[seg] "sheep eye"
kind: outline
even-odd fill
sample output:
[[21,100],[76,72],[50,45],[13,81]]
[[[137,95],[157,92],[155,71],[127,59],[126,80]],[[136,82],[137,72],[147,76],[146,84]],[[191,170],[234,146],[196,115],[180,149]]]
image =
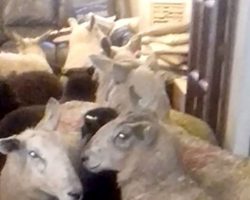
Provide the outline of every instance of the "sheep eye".
[[131,135],[126,133],[127,132],[119,132],[116,137],[116,141],[117,140],[121,143],[123,143],[127,141],[127,139],[128,141]]
[[29,154],[32,158],[39,158],[38,154],[36,152],[32,151],[30,151]]
[[131,138],[131,134],[127,134],[126,132],[119,132],[116,136],[114,142],[117,147],[123,150],[124,150],[128,149],[131,145],[132,143],[130,142],[132,142],[130,138]]
[[122,140],[126,140],[128,137],[128,135],[121,132],[122,133],[119,133],[117,137]]

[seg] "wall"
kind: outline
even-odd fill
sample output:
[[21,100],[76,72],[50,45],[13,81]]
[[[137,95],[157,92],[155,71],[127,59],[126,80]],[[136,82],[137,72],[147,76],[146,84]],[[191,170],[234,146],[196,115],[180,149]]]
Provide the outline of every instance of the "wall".
[[[135,16],[140,16],[141,18],[141,29],[145,28],[150,27],[151,19],[151,10],[150,3],[153,2],[161,2],[178,1],[186,1],[184,0],[130,0],[130,3],[132,11],[132,15]],[[185,12],[186,17],[188,21],[190,20],[191,16],[192,0],[186,0],[187,4],[187,8]]]
[[248,156],[249,154],[250,130],[250,39],[249,35],[250,29],[250,0],[239,0],[239,3],[236,36],[236,41],[234,55],[233,65],[231,81],[231,86],[229,100],[229,107],[227,123],[226,136],[225,142],[224,146],[228,149],[232,151],[237,154]]

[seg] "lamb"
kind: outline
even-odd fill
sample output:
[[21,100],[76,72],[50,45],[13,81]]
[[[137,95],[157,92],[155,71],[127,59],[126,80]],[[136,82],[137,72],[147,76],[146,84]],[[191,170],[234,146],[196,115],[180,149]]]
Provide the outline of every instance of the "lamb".
[[7,83],[10,87],[16,96],[16,98],[21,106],[40,105],[45,105],[51,96],[57,99],[61,98],[63,89],[61,84],[58,78],[54,75],[47,72],[39,71],[29,71],[31,72],[27,72],[17,75],[12,75],[7,77]]
[[81,129],[82,134],[82,138],[86,138],[87,141],[103,126],[110,121],[114,119],[118,116],[118,114],[116,110],[108,107],[98,107],[98,108],[90,110],[84,114],[84,124],[82,128]]
[[142,107],[151,109],[151,111],[158,113],[163,121],[169,121],[184,128],[190,134],[209,141],[214,144],[217,144],[212,130],[206,123],[194,117],[184,113],[181,113],[171,109],[169,104],[167,95],[165,92],[165,86],[160,73],[155,73],[151,65],[155,62],[150,57],[145,63],[137,61],[138,60],[128,55],[129,59],[121,56],[120,59],[113,59],[103,56],[91,56],[92,63],[98,70],[99,86],[97,90],[97,97],[96,101],[101,104],[107,106],[112,107],[123,113],[134,109],[134,105],[133,102],[138,101],[140,102]]
[[1,78],[0,79],[0,119],[2,119],[5,115],[13,110],[14,110],[19,107],[19,104],[14,93],[11,89],[9,85],[7,84],[5,79]]
[[[6,138],[15,135],[19,134],[25,130],[27,128],[35,127],[42,118],[44,114],[45,106],[29,106],[27,107],[22,107],[11,112],[6,115],[0,122],[0,138]],[[7,157],[2,154],[0,154],[0,172],[3,167],[6,159],[6,158]]]
[[1,78],[0,83],[0,95],[1,99],[0,106],[0,119],[2,119],[5,115],[14,110],[18,108],[23,106],[40,105],[45,105],[50,97],[53,97],[59,99],[62,95],[62,86],[60,82],[56,76],[47,72],[37,71],[30,72],[26,72],[21,74],[15,75],[11,75],[4,78]]
[[[61,132],[66,129],[66,135],[73,134],[71,130],[78,130],[78,127],[81,127],[83,140],[87,142],[95,133],[100,127],[117,116],[116,111],[110,108],[97,108],[92,110],[91,107],[94,108],[93,104],[84,103],[84,102],[73,101],[61,105],[63,115],[60,121],[61,125],[59,125]],[[44,112],[44,106],[32,106],[28,107],[24,107],[16,110],[7,115],[0,123],[0,128],[1,132],[1,136],[8,137],[14,134],[19,134],[27,128],[35,127],[42,117]],[[89,172],[85,172],[81,178],[84,185],[84,195],[86,200],[100,199],[101,196],[109,199],[113,199],[117,200],[119,195],[119,191],[116,185],[116,173],[112,172],[103,172],[97,175],[93,174]],[[78,123],[79,119],[82,118],[82,113],[85,113],[86,108],[91,109],[84,116],[84,126],[82,126],[82,122]],[[1,165],[3,165],[5,161],[5,157],[1,155]],[[67,125],[70,121],[73,127]],[[75,152],[74,146],[71,152]],[[78,163],[74,164],[78,166]]]
[[122,196],[124,200],[142,199],[147,200],[156,199],[188,199],[233,200],[237,199],[242,200],[248,200],[250,188],[250,160],[239,156],[233,155],[225,150],[192,136],[186,134],[184,130],[170,123],[163,124],[155,114],[144,110],[135,110],[135,111],[119,117],[102,127],[90,141],[88,147],[84,149],[83,155],[83,159],[87,168],[93,172],[97,172],[108,169],[118,171],[118,181],[122,191]]
[[[0,138],[8,137],[19,134],[29,128],[35,127],[38,123],[44,116],[45,106],[40,104],[39,106],[31,106],[21,107],[11,112],[4,117],[0,122]],[[87,111],[97,107],[99,105],[92,103],[76,101],[73,101],[62,104],[60,107],[62,110],[63,115],[60,119],[60,123],[57,128],[62,132],[66,134],[77,131],[79,132],[78,137],[80,141],[81,138],[81,128],[83,125],[84,121],[83,119],[84,115]],[[0,154],[0,168],[1,170],[5,162],[5,156]],[[93,122],[92,125],[92,130],[97,129],[101,125]],[[103,118],[100,113],[96,113],[97,121]],[[79,163],[75,165],[80,166]],[[107,118],[103,119],[107,121]],[[99,126],[95,128],[94,126]],[[73,151],[75,151],[73,146]],[[86,134],[87,135],[90,133]]]
[[[120,200],[120,190],[116,182],[116,172],[112,171],[104,171],[97,174],[91,172],[83,167],[82,172],[81,178],[84,188],[84,200],[98,200],[103,199],[116,200]],[[81,130],[82,134],[82,138],[87,142],[93,137],[100,128],[110,121],[116,118],[118,114],[114,109],[105,107],[99,107],[89,111],[84,115],[84,125]]]
[[176,131],[174,126],[167,124],[163,124],[155,114],[149,111],[143,110],[138,110],[121,116],[110,122],[101,128],[93,137],[84,151],[82,157],[87,168],[95,173],[105,170],[111,170],[118,171],[118,183],[121,188],[122,200],[160,200],[164,199],[175,200],[199,200],[197,199],[207,200],[218,199],[210,197],[208,193],[202,188],[198,186],[197,182],[190,178],[185,172],[181,164],[175,144],[175,139]]
[[[111,76],[112,72],[113,63],[111,59],[118,61],[116,62],[131,60],[131,58],[135,58],[137,55],[137,53],[140,49],[140,42],[141,38],[137,36],[133,36],[130,40],[127,45],[126,45],[122,47],[116,47],[112,46],[107,38],[103,38],[101,42],[101,46],[103,50],[103,51],[106,56],[98,55],[91,55],[90,58],[95,69],[95,73],[93,78],[99,82],[96,94],[96,102],[102,104],[106,102],[106,96],[110,86],[112,78]],[[137,62],[133,63],[137,65]]]
[[43,41],[49,34],[49,32],[46,32],[46,33],[38,37],[34,38],[23,38],[16,33],[13,33],[13,36],[17,43],[19,53],[17,54],[13,53],[1,52],[0,55],[0,75],[5,77],[13,73],[22,74],[20,73],[31,71],[46,71],[52,74],[52,70],[48,63],[46,59],[46,57],[42,49],[39,45],[39,43]]
[[96,94],[97,86],[98,84],[96,80],[93,80],[92,76],[94,72],[94,68],[87,68],[89,69],[81,68],[83,69],[79,69],[69,70],[66,75],[66,80],[64,84],[63,95],[60,102],[64,102],[72,100],[87,101],[94,102],[96,98]]
[[13,135],[16,135],[24,131],[26,128],[35,127],[37,124],[42,118],[44,114],[45,106],[41,105],[37,105],[39,106],[32,106],[22,107],[11,112],[3,118],[0,122],[0,137],[2,138],[9,137]]
[[65,63],[62,69],[63,74],[67,73],[68,70],[78,68],[88,67],[90,66],[89,55],[99,53],[100,49],[100,42],[102,38],[104,35],[95,23],[95,18],[96,17],[92,16],[90,22],[87,22],[82,24],[78,24],[77,20],[74,18],[69,18],[68,22],[72,30],[72,31],[69,37],[69,50],[67,58]]
[[[166,92],[165,94],[164,82],[160,77],[154,74],[154,72],[148,69],[137,60],[133,59],[128,60],[123,57],[120,59],[117,58],[113,60],[106,58],[102,56],[91,56],[94,66],[102,70],[105,75],[100,81],[101,88],[98,88],[102,94],[102,98],[96,98],[99,103],[116,109],[120,112],[127,112],[133,109],[133,101],[130,94],[130,90],[136,90],[132,93],[139,95],[140,100],[139,100],[142,107],[150,109],[156,112],[163,118],[166,116],[169,110],[169,102]],[[101,63],[106,63],[104,64],[101,67]]]
[[59,104],[51,98],[46,107],[45,115],[43,119],[35,128],[27,129],[19,135],[16,135],[6,138],[0,140],[0,152],[6,154],[7,154],[7,161],[2,171],[0,183],[0,198],[3,200],[11,200],[15,199],[26,200],[38,200],[42,199],[47,200],[57,199],[62,200],[76,200],[81,199],[82,191],[82,187],[79,179],[70,159],[69,147],[61,132],[55,131],[59,120],[60,113]]
[[86,17],[89,21],[93,15],[96,19],[97,24],[105,35],[109,37],[112,43],[112,45],[117,46],[123,46],[127,44],[127,43],[134,34],[138,31],[139,23],[139,19],[138,17],[122,19],[117,19],[119,20],[115,21],[115,16],[106,18],[95,14],[94,13],[90,13],[86,15]]

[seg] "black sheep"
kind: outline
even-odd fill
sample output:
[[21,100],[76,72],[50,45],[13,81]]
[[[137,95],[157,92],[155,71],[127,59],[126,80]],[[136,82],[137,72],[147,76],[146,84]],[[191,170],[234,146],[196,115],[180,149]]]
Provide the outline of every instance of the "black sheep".
[[[112,171],[104,171],[97,174],[92,173],[83,168],[81,177],[83,185],[85,190],[84,195],[84,200],[100,200],[104,199],[111,200],[120,200],[120,190],[116,182],[116,172]],[[89,111],[85,114],[84,118],[85,124],[82,128],[82,135],[87,141],[104,125],[118,116],[118,113],[114,109],[101,107],[102,108],[97,108]]]
[[6,80],[2,78],[0,81],[0,119],[1,119],[8,113],[17,108],[18,108],[19,104],[16,99],[14,92],[12,91],[10,87],[6,82]]
[[72,100],[87,101],[94,102],[95,100],[95,96],[97,88],[97,82],[91,78],[94,72],[94,68],[90,68],[86,69],[82,68],[81,69],[77,69],[69,70],[66,75],[68,80],[67,81],[64,87],[63,96],[60,102],[64,102]]
[[104,125],[110,121],[116,118],[118,115],[117,111],[111,108],[105,107],[101,107],[94,109],[87,112],[84,116],[84,125],[82,128],[82,137],[87,139],[87,141]]
[[45,106],[41,105],[36,105],[38,106],[33,106],[21,107],[7,114],[0,122],[0,138],[3,138],[18,134],[25,130],[26,128],[30,127],[34,127],[42,118],[44,114]]

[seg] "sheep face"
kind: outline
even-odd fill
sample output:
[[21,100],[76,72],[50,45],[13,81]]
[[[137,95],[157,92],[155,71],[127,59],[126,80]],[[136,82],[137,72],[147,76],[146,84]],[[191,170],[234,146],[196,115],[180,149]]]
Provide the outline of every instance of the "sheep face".
[[[71,163],[69,155],[69,148],[65,142],[61,133],[56,131],[57,126],[60,118],[60,104],[56,100],[51,98],[48,103],[45,110],[45,114],[43,118],[34,129],[30,129],[26,130],[19,135],[17,135],[4,139],[0,140],[0,152],[6,154],[7,154],[7,162],[3,169],[1,178],[5,177],[5,181],[1,181],[1,189],[6,187],[8,191],[12,184],[4,183],[10,181],[9,179],[14,176],[16,181],[11,183],[24,190],[29,190],[31,194],[28,195],[41,194],[53,197],[56,197],[60,200],[73,200],[81,198],[82,188],[80,181]],[[7,198],[3,196],[3,199],[11,199],[12,197]],[[32,199],[40,199],[40,196]],[[26,192],[21,195],[27,195]],[[1,191],[2,196],[4,192]],[[11,174],[8,173],[12,170]]]
[[[88,169],[94,172],[99,172],[103,170],[114,170],[120,172],[127,167],[128,163],[135,162],[133,166],[138,166],[135,164],[141,161],[137,159],[145,155],[148,150],[153,147],[156,142],[158,137],[159,126],[155,119],[155,115],[139,114],[137,115],[129,114],[127,116],[118,118],[102,127],[93,137],[90,142],[88,147],[83,154],[83,159],[85,164]],[[133,158],[136,158],[133,162]]]
[[[61,200],[72,200],[79,199],[82,192],[82,188],[79,180],[67,155],[67,151],[60,139],[60,133],[40,130],[26,130],[21,135],[1,140],[0,143],[0,149],[2,153],[8,154],[8,161],[17,168],[17,176],[21,176],[25,185],[25,180],[29,181],[28,185],[32,185],[32,188],[36,189],[50,196],[54,196]],[[75,198],[74,194],[79,196],[79,198]]]

